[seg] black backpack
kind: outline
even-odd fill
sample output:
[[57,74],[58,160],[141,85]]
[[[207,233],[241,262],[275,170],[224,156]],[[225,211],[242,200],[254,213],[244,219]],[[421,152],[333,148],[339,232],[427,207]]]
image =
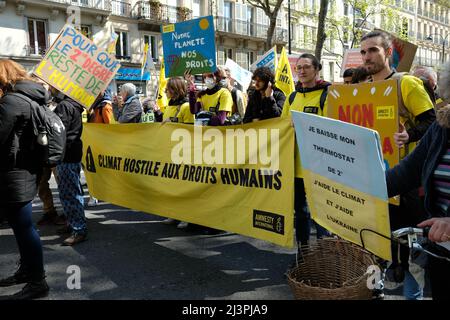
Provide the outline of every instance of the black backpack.
[[21,98],[27,101],[31,107],[31,120],[35,137],[36,135],[36,140],[34,144],[34,151],[36,158],[40,165],[50,167],[56,166],[63,161],[66,143],[66,130],[64,124],[57,114],[52,111],[45,105],[40,105],[35,101],[24,95],[19,93],[8,93]]

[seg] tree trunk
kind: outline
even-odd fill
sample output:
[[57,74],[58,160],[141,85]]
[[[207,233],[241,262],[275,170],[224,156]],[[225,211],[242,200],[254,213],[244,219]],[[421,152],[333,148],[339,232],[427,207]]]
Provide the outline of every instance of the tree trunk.
[[325,40],[326,40],[325,27],[325,23],[328,11],[328,8],[329,0],[321,0],[320,3],[320,7],[318,25],[317,40],[316,42],[315,55],[319,61],[321,60],[321,56]]
[[270,19],[270,23],[267,32],[267,34],[266,51],[270,50],[273,46],[273,41],[275,32],[276,24],[276,18],[274,19]]

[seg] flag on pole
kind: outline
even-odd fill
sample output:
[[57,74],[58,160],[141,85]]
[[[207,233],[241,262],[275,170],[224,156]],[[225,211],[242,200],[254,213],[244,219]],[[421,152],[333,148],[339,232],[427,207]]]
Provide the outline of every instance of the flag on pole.
[[287,98],[295,89],[295,85],[294,82],[291,68],[287,54],[285,48],[283,47],[277,67],[275,77],[276,86],[284,93]]
[[159,78],[159,87],[157,95],[157,99],[156,102],[162,112],[164,112],[165,107],[169,104],[168,103],[167,97],[165,93],[165,89],[167,84],[167,79],[165,76],[165,70],[164,59],[162,58],[161,62],[161,66]]
[[108,28],[101,31],[95,35],[93,40],[97,47],[105,50],[110,54],[115,54],[116,52],[116,43],[119,37],[117,33],[116,33],[112,24],[110,24]]

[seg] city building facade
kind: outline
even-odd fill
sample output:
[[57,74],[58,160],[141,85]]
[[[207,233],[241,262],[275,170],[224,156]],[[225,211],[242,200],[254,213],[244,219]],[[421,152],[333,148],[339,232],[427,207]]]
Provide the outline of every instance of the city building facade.
[[[142,94],[154,94],[156,90],[162,52],[160,25],[179,22],[207,15],[213,15],[216,31],[217,63],[223,65],[228,57],[247,69],[265,52],[269,20],[262,9],[254,7],[244,0],[166,0],[160,1],[120,0],[0,0],[0,58],[10,58],[16,60],[30,70],[38,63],[71,15],[69,8],[76,6],[81,12],[80,30],[90,38],[113,27],[118,36],[116,48],[116,57],[122,62],[122,77],[115,79],[118,85],[124,82],[134,82]],[[449,40],[449,8],[434,0],[389,0],[402,19],[400,26],[406,34],[406,38],[420,46],[416,55],[415,64],[435,66],[440,62],[450,60]],[[280,51],[282,46],[290,47],[293,56],[306,52],[314,53],[317,31],[317,19],[321,0],[285,0],[279,12],[272,42]],[[322,56],[322,77],[329,81],[340,81],[340,66],[343,54],[348,45],[339,41],[332,32],[328,32]],[[157,70],[148,82],[139,79],[144,46],[147,42]],[[340,16],[354,14],[343,4],[343,0],[330,0],[329,14]],[[386,27],[386,20],[381,13],[365,22],[369,29],[377,27],[382,28]]]

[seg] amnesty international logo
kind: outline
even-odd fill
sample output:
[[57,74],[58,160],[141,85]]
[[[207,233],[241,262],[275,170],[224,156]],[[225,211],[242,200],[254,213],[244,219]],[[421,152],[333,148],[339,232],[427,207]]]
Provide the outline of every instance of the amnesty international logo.
[[86,159],[85,157],[86,166],[86,170],[92,173],[96,173],[96,169],[93,155],[90,146],[88,146],[86,153]]
[[262,229],[273,232],[279,234],[284,235],[285,224],[284,217],[280,215],[272,213],[259,210],[253,210],[253,227],[255,228]]

